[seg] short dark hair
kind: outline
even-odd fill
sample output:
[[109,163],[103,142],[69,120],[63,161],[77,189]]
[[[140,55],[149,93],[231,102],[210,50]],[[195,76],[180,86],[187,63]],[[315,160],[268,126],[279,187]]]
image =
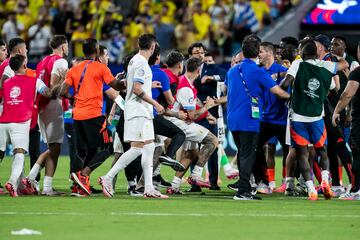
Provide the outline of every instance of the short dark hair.
[[0,46],[6,46],[6,42],[2,39],[0,39]]
[[56,49],[63,44],[67,43],[67,39],[66,36],[62,35],[54,35],[50,41],[50,43],[49,44],[52,49]]
[[142,50],[149,50],[154,42],[156,42],[156,37],[154,35],[150,34],[142,34],[138,39],[138,45],[141,51]]
[[262,46],[267,49],[271,51],[273,54],[274,55],[276,54],[275,49],[274,43],[273,45],[271,42],[263,42],[259,45]]
[[158,43],[156,43],[155,48],[153,53],[150,57],[148,61],[148,64],[151,66],[155,64],[158,56],[160,55],[160,51],[161,51],[160,47]]
[[255,35],[252,34],[245,37],[242,43],[242,47],[243,53],[245,58],[255,58],[258,56],[261,42],[260,38]]
[[178,51],[172,50],[174,51],[172,51],[168,54],[165,62],[167,66],[171,68],[172,67],[173,67],[177,64],[183,61],[185,58],[182,53],[181,53]]
[[106,49],[108,48],[103,45],[99,45],[99,55],[101,56],[105,54],[105,50],[108,50]]
[[8,47],[9,48],[9,52],[11,53],[15,50],[17,46],[21,44],[25,44],[25,41],[21,38],[15,37],[17,38],[14,38],[10,39]]
[[203,43],[199,42],[197,42],[192,44],[191,44],[188,49],[188,54],[191,55],[192,55],[192,52],[194,48],[202,48],[206,51],[207,50]]
[[317,57],[317,48],[314,40],[309,39],[301,42],[302,50],[302,56],[301,56],[303,60],[312,59],[316,59]]
[[129,63],[131,60],[135,55],[135,53],[131,53],[123,57],[122,62],[123,66],[123,70],[126,72],[127,72],[127,68],[129,64]]
[[195,72],[199,67],[200,69],[200,67],[202,63],[201,59],[194,57],[190,57],[186,62],[186,71],[189,72]]
[[296,48],[298,47],[299,43],[297,39],[295,37],[287,36],[288,37],[283,37],[280,41],[285,43],[285,44],[294,46]]
[[25,56],[18,54],[14,55],[14,56],[10,58],[9,63],[10,68],[14,71],[18,71],[23,64],[26,58]]
[[97,53],[97,47],[98,43],[97,40],[92,38],[90,38],[86,39],[83,43],[83,52],[85,56],[89,56]]
[[334,39],[338,39],[342,41],[344,44],[346,48],[347,46],[347,41],[343,36],[337,35],[332,38]]

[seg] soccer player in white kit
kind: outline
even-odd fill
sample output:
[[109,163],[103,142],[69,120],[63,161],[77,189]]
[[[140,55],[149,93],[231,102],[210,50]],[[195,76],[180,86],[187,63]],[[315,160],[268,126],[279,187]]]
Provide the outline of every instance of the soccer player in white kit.
[[145,182],[145,188],[144,197],[149,198],[167,198],[167,196],[154,189],[152,182],[153,160],[153,156],[155,147],[154,142],[153,111],[153,106],[160,115],[164,112],[164,108],[152,98],[152,73],[148,61],[149,57],[153,54],[156,42],[156,38],[150,34],[143,34],[138,38],[139,52],[131,60],[128,67],[128,74],[126,78],[127,84],[127,93],[125,101],[125,105],[124,116],[125,120],[124,125],[124,140],[131,143],[131,148],[126,152],[122,156],[105,176],[99,178],[99,182],[102,186],[103,192],[107,197],[113,197],[114,193],[113,184],[113,179],[116,174],[139,156],[142,155],[141,160]]

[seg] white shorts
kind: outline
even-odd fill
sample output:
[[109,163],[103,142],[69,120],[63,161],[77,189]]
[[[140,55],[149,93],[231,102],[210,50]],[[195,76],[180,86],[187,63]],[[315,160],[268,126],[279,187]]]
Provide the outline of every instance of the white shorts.
[[38,120],[41,135],[45,143],[63,143],[64,133],[64,123],[62,103],[62,99],[52,99],[49,103],[44,109],[39,112],[39,122]]
[[136,117],[128,120],[125,119],[124,124],[124,141],[127,142],[143,142],[151,140],[154,140],[154,131],[153,120],[151,119],[146,118],[142,117]]
[[199,149],[199,144],[195,142],[189,141],[184,141],[183,146],[182,144],[183,151],[186,151]]
[[113,145],[114,151],[114,153],[124,153],[123,147],[119,137],[117,133],[118,132],[115,132],[114,137]]
[[13,149],[24,149],[28,153],[30,124],[31,120],[27,121],[22,123],[0,123],[0,149],[1,151],[5,151],[8,143],[12,143]]
[[209,131],[209,130],[202,126],[193,122],[189,123],[189,124],[184,121],[174,117],[166,117],[166,119],[167,119],[173,123],[178,127],[184,132],[186,136],[185,140],[197,143],[201,143],[206,136],[208,135]]
[[290,125],[290,120],[288,116],[287,121],[286,130],[285,143],[286,145],[291,146],[291,140]]

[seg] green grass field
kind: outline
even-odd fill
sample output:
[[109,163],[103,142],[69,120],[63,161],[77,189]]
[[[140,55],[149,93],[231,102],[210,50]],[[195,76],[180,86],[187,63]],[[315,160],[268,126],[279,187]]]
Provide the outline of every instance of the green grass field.
[[[126,195],[126,183],[123,171],[118,181],[116,197],[112,199],[107,199],[101,194],[85,198],[70,197],[68,174],[69,160],[64,157],[60,159],[54,182],[55,189],[67,192],[67,196],[57,197],[29,196],[12,198],[7,195],[0,195],[0,240],[15,239],[130,239],[222,239],[277,239],[358,239],[360,235],[360,202],[333,200],[327,201],[322,198],[316,202],[309,201],[304,198],[286,198],[281,194],[275,194],[264,196],[262,201],[235,201],[231,199],[235,193],[225,187],[230,182],[222,175],[221,192],[205,191],[204,195],[196,194],[188,194],[181,196],[173,196],[169,199],[150,199],[136,198]],[[3,186],[9,175],[11,167],[11,158],[6,158],[0,166],[0,180]],[[41,231],[42,236],[11,236],[11,230],[17,230],[25,228]],[[109,160],[93,173],[92,180],[93,185],[98,189],[97,177],[105,173],[109,168],[111,160]],[[164,166],[161,172],[166,179],[171,180],[173,173]],[[276,176],[279,184],[281,167],[278,167]],[[27,158],[25,167],[28,174],[29,168]],[[184,184],[183,189],[187,189],[188,185]],[[277,165],[282,166],[278,160]]]

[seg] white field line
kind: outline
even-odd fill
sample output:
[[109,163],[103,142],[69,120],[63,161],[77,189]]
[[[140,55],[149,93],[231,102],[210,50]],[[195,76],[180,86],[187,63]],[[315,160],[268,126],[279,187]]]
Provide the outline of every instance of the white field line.
[[[145,212],[110,212],[103,215],[118,216],[140,216],[163,217],[255,217],[290,218],[360,218],[360,214],[358,215],[326,215],[308,214],[310,215],[302,214],[281,214],[271,213],[267,214],[257,213],[231,213],[227,214],[217,213],[167,213]],[[64,216],[98,216],[103,214],[82,213],[78,212],[0,212],[0,215],[9,215],[32,216],[45,216],[49,215]]]

